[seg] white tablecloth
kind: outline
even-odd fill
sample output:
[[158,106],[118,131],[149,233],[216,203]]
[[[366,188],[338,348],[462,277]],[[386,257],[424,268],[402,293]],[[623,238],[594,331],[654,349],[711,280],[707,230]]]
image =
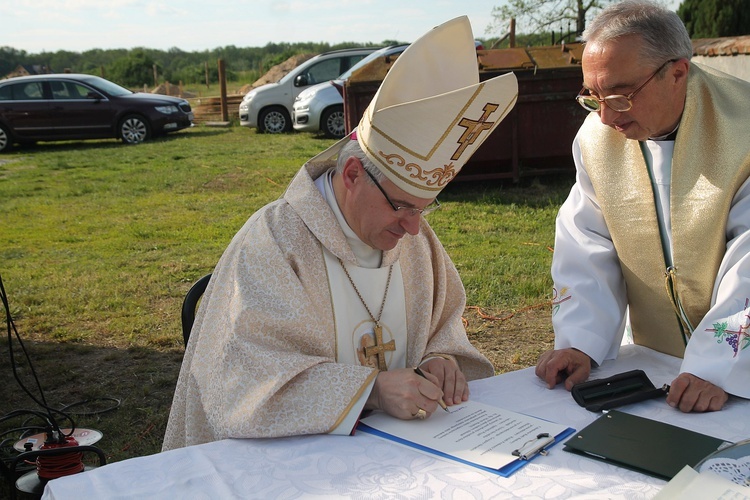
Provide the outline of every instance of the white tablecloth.
[[[364,433],[349,437],[323,435],[273,439],[226,440],[113,463],[91,471],[48,482],[43,498],[49,500],[92,498],[120,499],[131,498],[189,499],[278,498],[422,498],[426,499],[505,498],[541,499],[570,498],[652,498],[666,483],[661,480],[563,451],[562,443],[555,445],[547,456],[540,456],[507,479],[475,468],[437,457]],[[547,389],[531,368],[471,382],[472,399],[543,418],[580,430],[599,416],[578,406],[564,388]],[[673,424],[730,441],[750,438],[750,401],[732,397],[723,411],[703,414],[684,414],[670,407],[661,399],[630,405],[620,410]],[[657,387],[671,382],[678,372],[680,360],[637,346],[629,345],[622,348],[618,359],[593,371],[592,378],[600,378],[636,368],[642,368]]]

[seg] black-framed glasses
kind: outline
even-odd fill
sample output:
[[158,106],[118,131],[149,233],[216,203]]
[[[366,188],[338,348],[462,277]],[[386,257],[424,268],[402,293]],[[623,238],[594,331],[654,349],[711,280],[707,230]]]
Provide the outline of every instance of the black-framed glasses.
[[624,112],[629,111],[632,107],[632,100],[637,93],[641,90],[668,64],[676,61],[679,59],[671,59],[662,64],[646,81],[631,93],[627,95],[612,95],[601,98],[591,93],[589,89],[584,86],[577,96],[576,99],[583,108],[590,112],[600,112],[602,103],[606,104],[612,110],[618,112]]
[[383,195],[394,211],[401,215],[408,215],[412,216],[419,215],[425,216],[441,208],[441,205],[437,198],[425,208],[421,209],[414,207],[407,207],[394,204],[376,179],[364,166],[363,169]]

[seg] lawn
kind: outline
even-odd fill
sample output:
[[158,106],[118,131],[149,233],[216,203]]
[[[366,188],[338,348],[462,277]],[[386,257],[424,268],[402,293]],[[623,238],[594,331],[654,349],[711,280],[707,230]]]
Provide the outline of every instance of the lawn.
[[[111,462],[159,451],[183,350],[179,311],[184,294],[196,279],[210,272],[233,235],[256,209],[279,197],[302,163],[333,142],[309,134],[265,135],[241,127],[213,128],[201,126],[136,146],[125,146],[114,140],[39,144],[0,155],[0,208],[4,217],[0,237],[0,270],[18,332],[31,357],[49,406],[57,408],[87,400],[72,410],[78,425],[103,431],[104,437],[98,444]],[[552,252],[555,213],[571,186],[572,176],[524,180],[518,184],[507,181],[453,183],[440,196],[444,208],[428,217],[461,273],[469,301],[465,317],[471,340],[503,371],[529,366],[551,339],[548,302],[551,285],[548,273]],[[40,407],[20,389],[10,365],[8,338],[0,341],[0,414]],[[38,400],[28,364],[21,359],[18,339],[12,345],[18,365],[18,376]],[[6,436],[0,454],[8,458],[14,436]],[[19,422],[1,421],[0,432]]]

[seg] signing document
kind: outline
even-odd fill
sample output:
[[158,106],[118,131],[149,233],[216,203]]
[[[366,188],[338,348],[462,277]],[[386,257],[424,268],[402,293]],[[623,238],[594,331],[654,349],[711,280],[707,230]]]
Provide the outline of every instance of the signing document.
[[358,430],[396,441],[414,448],[477,467],[504,476],[510,475],[537,455],[547,455],[547,449],[574,432],[574,429],[533,417],[473,401],[468,401],[459,405],[448,407],[449,412],[437,411],[425,420],[402,420],[378,411],[360,420]]

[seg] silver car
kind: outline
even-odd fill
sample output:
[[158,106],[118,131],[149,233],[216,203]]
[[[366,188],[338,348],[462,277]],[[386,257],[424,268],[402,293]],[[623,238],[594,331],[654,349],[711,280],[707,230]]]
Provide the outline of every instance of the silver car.
[[295,97],[308,86],[330,80],[348,69],[378,48],[370,48],[345,49],[323,53],[314,57],[299,65],[275,83],[266,84],[252,90],[245,95],[239,107],[240,124],[245,127],[256,128],[261,132],[272,133],[288,132],[292,130],[292,123],[291,119],[292,107]]
[[342,138],[345,133],[345,120],[342,95],[337,86],[341,88],[353,72],[365,66],[374,60],[399,54],[405,50],[408,44],[402,44],[383,48],[370,54],[339,76],[336,80],[323,82],[303,90],[297,97],[293,106],[292,119],[294,129],[298,131],[315,132],[321,131],[327,138]]

